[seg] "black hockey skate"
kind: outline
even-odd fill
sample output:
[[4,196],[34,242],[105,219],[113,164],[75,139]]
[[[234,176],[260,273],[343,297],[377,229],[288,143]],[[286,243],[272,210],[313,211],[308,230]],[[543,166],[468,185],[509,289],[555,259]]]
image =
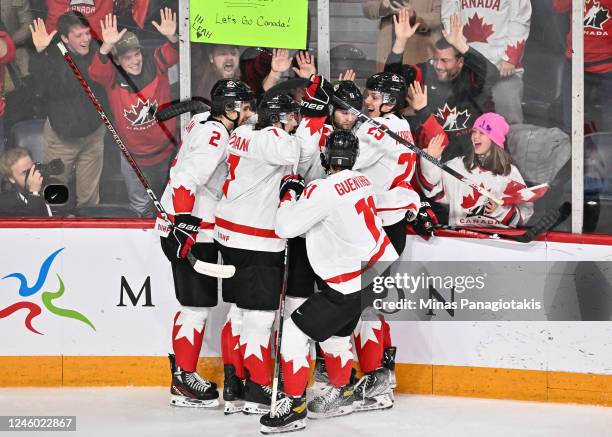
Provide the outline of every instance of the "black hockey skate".
[[170,403],[175,406],[201,408],[213,408],[219,405],[218,399],[219,395],[216,384],[202,378],[195,372],[184,372],[176,363],[174,354],[169,354],[170,365],[172,374],[171,393],[172,395]]
[[247,377],[244,389],[244,397],[243,414],[258,415],[269,413],[270,409],[272,389],[270,386],[263,386],[254,382]]
[[242,380],[235,375],[235,369],[233,365],[224,365],[224,386],[223,390],[224,410],[224,414],[228,415],[242,411],[244,406],[244,384]]
[[397,384],[395,372],[394,370],[395,366],[395,359],[397,348],[394,346],[385,348],[383,357],[382,366],[390,370],[390,376],[389,380],[391,389],[395,389]]
[[314,419],[328,418],[345,415],[352,413],[354,400],[352,384],[341,387],[329,386],[326,387],[323,393],[310,401],[307,405],[308,406],[309,418]]
[[391,408],[394,402],[393,393],[391,388],[390,379],[391,371],[385,367],[381,367],[372,372],[364,375],[361,379],[354,387],[354,395],[355,399],[354,406],[354,411],[365,411]]
[[260,432],[264,434],[270,434],[297,431],[306,427],[307,408],[305,396],[296,397],[292,397],[282,393],[278,398],[273,418],[269,412],[260,418],[261,426]]

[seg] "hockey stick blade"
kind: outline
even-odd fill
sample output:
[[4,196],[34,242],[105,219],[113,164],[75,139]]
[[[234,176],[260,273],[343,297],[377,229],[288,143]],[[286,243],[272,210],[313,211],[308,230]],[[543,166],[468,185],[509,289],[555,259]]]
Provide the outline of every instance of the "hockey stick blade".
[[198,100],[187,100],[169,106],[163,109],[156,113],[156,118],[160,121],[166,121],[173,118],[186,113],[200,113],[205,112],[210,110],[210,108],[207,104],[202,101]]
[[190,253],[188,257],[190,262],[192,262],[193,269],[198,273],[213,277],[224,279],[230,278],[234,275],[236,270],[235,266],[231,265],[218,264],[201,261],[193,257]]
[[551,210],[546,214],[533,226],[525,233],[515,238],[515,241],[524,243],[528,243],[532,241],[540,235],[548,231],[556,225],[561,223],[566,220],[571,213],[571,202],[565,202],[560,206],[558,210]]

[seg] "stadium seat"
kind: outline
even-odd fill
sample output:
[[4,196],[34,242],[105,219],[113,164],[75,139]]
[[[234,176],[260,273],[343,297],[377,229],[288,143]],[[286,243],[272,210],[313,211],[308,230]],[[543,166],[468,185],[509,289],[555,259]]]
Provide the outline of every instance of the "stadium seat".
[[26,120],[17,123],[12,127],[10,136],[9,147],[20,147],[27,148],[32,154],[35,162],[42,162],[44,157],[44,151],[43,128],[45,120]]

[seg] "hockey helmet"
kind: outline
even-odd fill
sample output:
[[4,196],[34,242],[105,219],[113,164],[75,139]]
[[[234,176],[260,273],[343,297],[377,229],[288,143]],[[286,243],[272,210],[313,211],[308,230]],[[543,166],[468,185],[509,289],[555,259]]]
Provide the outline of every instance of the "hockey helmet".
[[400,110],[406,105],[405,101],[407,93],[407,89],[406,80],[401,76],[397,74],[388,72],[380,72],[382,73],[377,73],[368,78],[366,82],[366,89],[372,91],[381,92],[383,99],[383,104],[393,105],[395,110]]
[[[360,110],[363,105],[363,96],[361,92],[354,82],[349,80],[342,80],[333,86],[335,96],[346,103],[347,103],[354,108]],[[334,105],[334,109],[344,109],[337,105]]]
[[211,113],[214,115],[222,115],[228,112],[241,112],[241,102],[247,102],[251,104],[253,112],[255,109],[255,96],[247,84],[239,80],[233,79],[221,79],[215,83],[211,91]]
[[284,124],[288,122],[291,113],[295,113],[299,114],[300,107],[296,101],[287,94],[279,94],[269,99],[261,101],[257,109],[258,122],[256,127],[259,129],[266,127],[279,122]]
[[349,130],[337,129],[332,132],[327,139],[325,149],[320,155],[322,166],[329,171],[332,167],[336,167],[344,169],[351,169],[353,166],[359,154],[359,139]]

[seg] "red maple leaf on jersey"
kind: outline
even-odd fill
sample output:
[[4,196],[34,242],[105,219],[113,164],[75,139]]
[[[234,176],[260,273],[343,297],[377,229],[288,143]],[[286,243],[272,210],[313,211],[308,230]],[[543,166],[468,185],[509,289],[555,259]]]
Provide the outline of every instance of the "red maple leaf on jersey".
[[[477,202],[482,195],[473,187],[472,188],[472,195],[468,195],[463,197],[463,200],[461,206],[466,210],[473,208],[477,203]],[[481,184],[481,187],[484,188],[484,184]]]
[[522,67],[521,63],[525,47],[525,40],[523,40],[514,45],[508,45],[505,52],[508,57],[508,62],[512,64],[517,68],[521,68]]
[[465,25],[463,33],[467,40],[467,43],[479,42],[486,43],[488,42],[488,38],[493,34],[493,25],[485,24],[484,21],[484,17],[480,17],[476,12],[470,19],[469,17],[467,24]]
[[173,188],[173,193],[172,198],[175,214],[184,213],[191,213],[195,202],[195,194],[188,189],[181,185],[177,188]]

